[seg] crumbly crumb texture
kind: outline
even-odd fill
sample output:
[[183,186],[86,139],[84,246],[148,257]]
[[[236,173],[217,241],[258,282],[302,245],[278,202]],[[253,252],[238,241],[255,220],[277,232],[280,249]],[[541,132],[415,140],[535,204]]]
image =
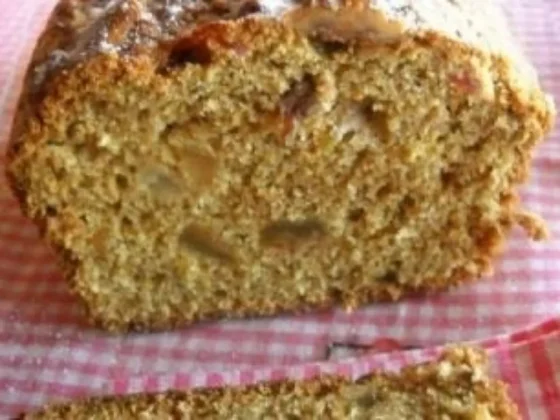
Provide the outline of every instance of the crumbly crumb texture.
[[488,377],[486,357],[480,350],[458,347],[447,350],[438,361],[407,368],[399,374],[377,373],[352,381],[336,377],[323,377],[315,380],[295,382],[288,381],[245,387],[170,392],[154,395],[137,395],[122,397],[95,398],[80,402],[48,407],[42,411],[21,417],[27,420],[58,420],[83,418],[104,420],[117,419],[213,419],[234,420],[273,419],[303,419],[388,420],[393,419],[468,420],[509,420],[520,419],[517,409],[509,398],[505,384]]
[[340,304],[350,309],[378,300],[397,299],[412,291],[437,291],[491,273],[492,263],[513,226],[522,225],[536,240],[546,236],[542,222],[519,207],[516,189],[527,178],[534,147],[552,127],[554,105],[541,90],[532,68],[516,50],[501,18],[488,1],[481,5],[465,0],[380,1],[259,1],[67,0],[60,3],[37,47],[16,117],[8,157],[8,176],[26,214],[36,220],[46,240],[55,248],[65,274],[95,323],[109,330],[164,329],[204,319],[296,312]]

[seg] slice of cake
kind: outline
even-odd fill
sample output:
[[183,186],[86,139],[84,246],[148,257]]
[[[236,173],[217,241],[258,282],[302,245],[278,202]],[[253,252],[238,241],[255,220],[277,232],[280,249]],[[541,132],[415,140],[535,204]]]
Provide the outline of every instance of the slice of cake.
[[407,368],[399,374],[376,373],[353,382],[342,378],[326,377],[308,381],[292,382],[288,381],[245,387],[170,392],[153,395],[137,395],[122,397],[95,398],[80,402],[48,407],[42,411],[21,417],[26,420],[94,419],[98,420],[157,419],[197,419],[236,420],[276,419],[405,420],[438,419],[501,420],[520,419],[517,409],[509,398],[504,383],[488,378],[486,356],[479,351],[467,348],[454,348],[449,350],[436,362]]
[[555,108],[540,88],[535,73],[513,45],[502,17],[491,3],[466,0],[288,1],[66,0],[56,9],[37,47],[17,113],[9,153],[8,177],[27,215],[33,218],[57,253],[64,272],[96,323],[110,330],[167,328],[202,319],[296,312],[340,304],[349,308],[380,300],[401,298],[406,292],[441,290],[488,273],[511,228],[519,223],[537,240],[545,234],[542,223],[519,207],[516,189],[527,177],[534,147],[551,128]]

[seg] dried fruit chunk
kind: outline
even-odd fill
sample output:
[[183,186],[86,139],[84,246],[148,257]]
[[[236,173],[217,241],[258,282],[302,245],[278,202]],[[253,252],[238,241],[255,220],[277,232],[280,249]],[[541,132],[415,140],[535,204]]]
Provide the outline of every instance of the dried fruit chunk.
[[178,195],[181,191],[181,185],[178,179],[169,173],[168,171],[161,167],[157,166],[150,166],[143,170],[139,175],[139,180],[141,184],[149,189],[149,191],[159,198],[169,198]]
[[215,158],[198,153],[195,151],[185,151],[182,158],[183,166],[187,175],[195,188],[210,186],[216,175],[218,167],[218,163]]
[[179,244],[184,247],[209,257],[227,262],[232,262],[235,260],[233,250],[214,234],[210,229],[193,224],[185,228],[179,236]]
[[336,127],[334,134],[338,141],[345,139],[343,138],[351,137],[354,133],[365,132],[382,143],[388,143],[391,138],[391,132],[389,126],[389,114],[379,106],[366,101],[365,103],[349,104],[343,118]]
[[325,235],[326,231],[324,224],[317,220],[313,219],[306,219],[308,220],[295,221],[283,220],[272,223],[265,227],[261,232],[261,238],[264,245],[271,246],[279,245],[289,243],[294,243],[306,241]]
[[306,116],[316,100],[315,91],[316,93],[316,87],[312,75],[306,74],[301,80],[294,83],[290,88],[282,97],[280,107],[282,114],[287,117],[301,118]]
[[163,62],[160,66],[160,73],[164,74],[170,69],[181,67],[187,64],[197,64],[205,66],[212,63],[214,55],[218,49],[222,49],[230,51],[239,56],[245,55],[249,50],[248,45],[237,39],[231,34],[227,32],[227,27],[220,23],[210,23],[184,37],[180,38],[172,43],[168,43],[164,48],[167,52],[164,56]]
[[344,44],[361,39],[392,40],[402,35],[405,27],[399,22],[388,20],[386,16],[376,10],[361,10],[357,8],[346,8],[339,10],[333,10],[326,8],[300,8],[285,16],[286,21],[316,41]]

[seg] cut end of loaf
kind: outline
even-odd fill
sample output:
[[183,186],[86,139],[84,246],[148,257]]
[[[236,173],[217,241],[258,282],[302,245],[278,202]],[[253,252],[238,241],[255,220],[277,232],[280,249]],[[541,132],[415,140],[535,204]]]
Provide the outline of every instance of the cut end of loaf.
[[467,348],[452,348],[445,352],[438,361],[406,368],[399,374],[375,373],[354,382],[342,378],[324,377],[312,380],[293,382],[286,381],[268,384],[264,383],[248,387],[169,392],[156,395],[136,395],[124,397],[93,398],[85,401],[50,407],[22,418],[31,420],[58,420],[78,418],[94,418],[102,420],[144,418],[161,418],[232,419],[305,419],[310,418],[355,420],[370,419],[434,419],[439,418],[485,420],[515,420],[520,418],[515,405],[509,398],[505,384],[488,377],[486,358],[480,351]]
[[[249,20],[207,25],[155,52],[126,59],[110,54],[98,56],[54,80],[25,135],[29,138],[15,149],[9,172],[29,214],[40,220],[50,241],[61,250],[62,264],[95,320],[108,329],[161,328],[219,316],[263,315],[343,304],[350,308],[381,299],[396,299],[414,290],[440,290],[490,272],[492,258],[502,250],[504,239],[519,218],[515,187],[527,177],[531,151],[549,128],[552,111],[541,92],[530,92],[530,103],[519,105],[517,91],[503,78],[504,61],[443,38],[410,36],[372,41],[313,39],[275,21]],[[521,224],[532,232],[537,224],[525,216]]]

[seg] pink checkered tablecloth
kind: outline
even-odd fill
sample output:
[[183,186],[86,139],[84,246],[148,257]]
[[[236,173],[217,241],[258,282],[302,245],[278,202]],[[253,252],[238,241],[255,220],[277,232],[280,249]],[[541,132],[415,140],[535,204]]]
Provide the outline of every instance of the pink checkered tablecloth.
[[[109,336],[88,327],[83,321],[79,306],[61,279],[49,250],[39,241],[36,228],[22,216],[2,177],[0,181],[0,419],[33,408],[49,400],[94,394],[160,390],[176,387],[230,383],[249,383],[262,379],[311,376],[320,371],[337,372],[357,376],[375,368],[393,368],[434,355],[442,344],[459,341],[476,341],[489,348],[494,373],[511,384],[512,393],[527,419],[560,419],[560,131],[538,150],[532,179],[523,191],[524,204],[547,219],[552,236],[547,242],[533,244],[516,231],[493,278],[434,297],[413,299],[397,304],[373,305],[350,314],[340,311],[294,317],[289,316],[256,320],[209,323],[180,331],[147,335]],[[0,0],[0,143],[5,146],[22,78],[35,40],[55,0]],[[560,0],[504,0],[514,28],[537,67],[546,88],[560,99]]]

